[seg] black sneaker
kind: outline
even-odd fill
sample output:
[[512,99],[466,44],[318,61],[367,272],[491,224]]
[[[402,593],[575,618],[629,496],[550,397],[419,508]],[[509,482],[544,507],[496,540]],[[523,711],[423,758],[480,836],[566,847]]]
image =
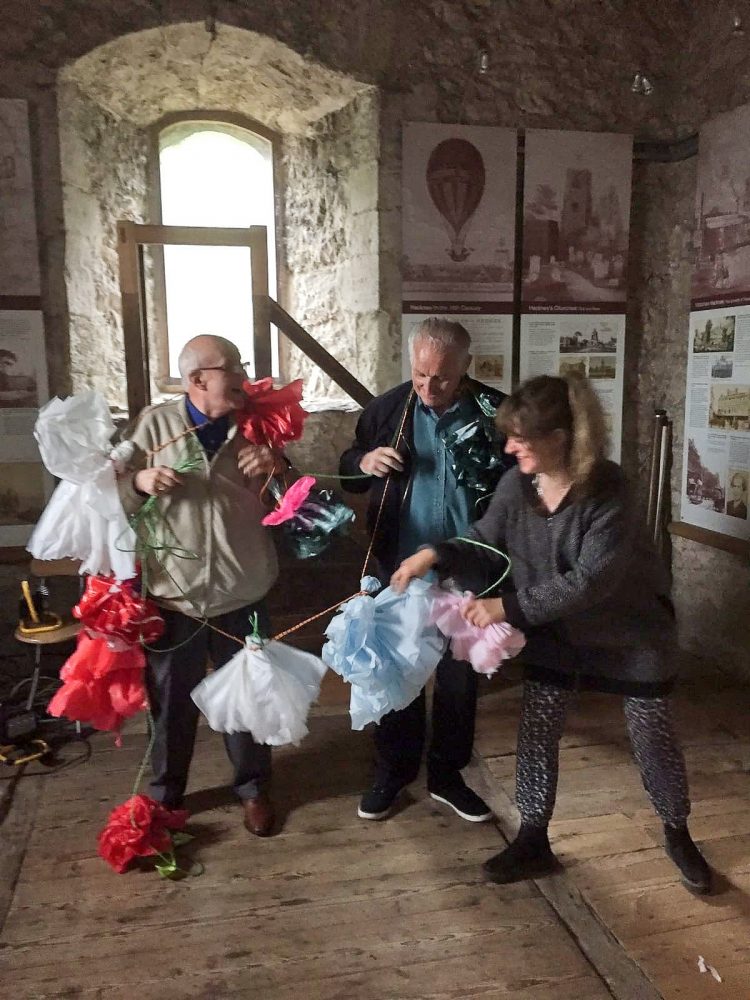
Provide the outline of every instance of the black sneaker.
[[379,820],[388,816],[400,791],[402,786],[375,784],[363,794],[357,812],[360,818],[368,820]]
[[530,838],[521,833],[506,849],[490,858],[481,866],[486,879],[496,884],[506,884],[550,875],[561,869],[560,863],[551,850],[546,836]]
[[691,891],[701,895],[710,893],[712,885],[712,871],[692,839],[686,826],[678,828],[665,825],[665,849],[667,854],[680,871],[683,884]]
[[429,786],[429,793],[432,799],[450,806],[461,818],[470,822],[484,822],[492,819],[493,815],[492,811],[485,801],[462,781],[445,786]]

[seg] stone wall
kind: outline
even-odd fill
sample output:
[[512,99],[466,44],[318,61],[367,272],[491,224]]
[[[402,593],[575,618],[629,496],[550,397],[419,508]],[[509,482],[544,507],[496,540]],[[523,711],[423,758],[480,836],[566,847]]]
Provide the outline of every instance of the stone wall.
[[[323,0],[289,0],[250,5],[239,0],[217,3],[217,37],[204,30],[204,0],[123,0],[115,6],[98,0],[31,0],[3,11],[0,39],[0,96],[27,98],[31,105],[46,326],[52,390],[66,393],[73,377],[106,383],[117,374],[117,325],[110,246],[99,247],[106,268],[100,288],[87,288],[86,301],[94,302],[92,329],[102,322],[115,340],[102,373],[75,346],[87,328],[79,289],[69,289],[73,268],[84,277],[96,253],[88,239],[98,211],[138,211],[144,130],[165,111],[204,108],[238,110],[283,133],[285,169],[295,188],[285,204],[285,275],[289,304],[374,392],[400,378],[399,282],[401,123],[410,120],[629,132],[640,138],[681,138],[713,114],[750,100],[748,45],[731,36],[731,10],[722,2],[678,0],[452,0],[353,0],[344,6]],[[675,422],[674,496],[680,473],[694,161],[678,164],[638,164],[634,173],[624,464],[642,477],[648,466],[653,405],[666,405]],[[746,607],[737,583],[747,566],[724,554],[676,539],[673,566],[684,641],[694,649],[716,649],[729,667],[747,660]],[[62,137],[65,172],[60,172],[60,129],[97,137],[113,160],[127,155],[130,168],[119,189],[89,157],[88,180],[72,170],[70,135]],[[317,417],[314,436],[323,463],[333,463],[332,446],[348,436],[352,417]],[[99,106],[86,121],[76,118],[76,97],[64,84],[73,83]],[[656,84],[650,99],[631,94],[629,83],[639,68]],[[80,186],[77,211],[63,216],[63,182]],[[489,71],[477,75],[477,52],[483,47],[490,55]],[[329,238],[339,247],[341,271],[331,263]],[[301,370],[299,358],[289,352],[290,373]],[[56,87],[63,70],[59,121]]]
[[70,352],[70,375],[73,392],[95,387],[115,406],[126,407],[125,367],[121,317],[116,230],[117,219],[147,222],[147,172],[148,142],[146,133],[126,119],[104,110],[75,84],[62,82],[58,92],[65,235],[65,279],[68,297]]
[[[222,26],[214,40],[200,22],[147,30],[108,42],[61,70],[58,95],[66,248],[66,279],[70,328],[70,370],[74,390],[93,383],[118,405],[124,403],[125,383],[115,243],[115,220],[153,221],[149,207],[158,201],[148,187],[154,176],[147,159],[156,152],[152,131],[165,113],[196,110],[221,111],[246,117],[276,131],[282,152],[280,201],[283,255],[282,304],[329,347],[335,346],[340,360],[356,372],[360,361],[356,345],[367,341],[373,349],[360,353],[363,362],[377,356],[378,333],[377,200],[378,116],[374,90],[318,66],[307,66],[304,59],[286,46],[252,32]],[[318,397],[341,394],[306,358],[289,359],[287,376],[303,375],[308,393]],[[158,392],[159,364],[153,364],[152,394]],[[153,286],[146,280],[147,303],[153,308]],[[99,352],[91,353],[92,336],[98,340]],[[156,329],[151,308],[149,331]]]
[[[594,5],[557,0],[418,0],[401,6],[389,0],[356,0],[346,5],[294,0],[259,5],[219,2],[216,38],[204,30],[204,2],[125,0],[114,8],[98,0],[32,0],[3,12],[3,31],[0,35],[0,93],[29,99],[39,128],[37,155],[43,252],[47,266],[44,292],[53,390],[69,389],[72,358],[68,344],[68,304],[62,262],[64,239],[54,87],[60,70],[111,117],[144,129],[166,111],[208,108],[244,113],[287,135],[301,135],[375,85],[381,93],[381,135],[367,139],[378,150],[380,211],[379,254],[379,303],[370,303],[371,287],[346,286],[357,299],[349,326],[367,347],[352,363],[365,365],[361,378],[377,391],[399,376],[398,284],[400,121],[464,119],[473,123],[629,131],[645,137],[669,134],[670,119],[661,88],[648,101],[631,94],[628,85],[635,67],[644,67],[663,79],[667,60],[663,40],[674,19],[685,15],[681,0],[664,0],[655,11],[646,0],[603,0]],[[371,186],[372,159],[365,157],[359,173],[351,175],[352,194]],[[490,51],[490,71],[480,78],[475,71],[478,48]],[[373,237],[364,214],[358,222],[362,247]],[[319,127],[330,144],[330,120]],[[316,301],[309,311],[326,312]]]
[[[632,460],[641,505],[645,504],[649,470],[649,444],[655,407],[664,408],[673,422],[673,443],[670,476],[671,518],[679,519],[682,488],[682,461],[684,442],[684,404],[687,371],[690,282],[694,258],[693,245],[696,158],[677,163],[638,165],[634,177],[634,198],[637,240],[631,248],[631,271],[636,294],[631,298],[627,347],[628,357],[626,395],[636,404],[626,409],[626,456]],[[681,646],[695,654],[698,662],[750,681],[750,591],[747,559],[672,535],[669,540],[673,580],[673,593],[679,622]]]
[[[378,165],[379,143],[378,103],[374,92],[367,92],[339,111],[320,120],[309,135],[285,137],[283,144],[283,305],[292,316],[365,385],[376,392],[379,355],[387,349],[380,331],[379,261]],[[282,368],[287,378],[304,378],[306,395],[318,399],[342,396],[342,392],[303,354],[282,338]]]
[[[649,217],[644,266],[637,284],[647,290],[641,317],[643,329],[649,332],[638,370],[638,409],[644,428],[654,405],[664,406],[675,425],[671,475],[672,515],[679,518],[683,471],[684,405],[687,366],[690,282],[694,256],[696,158],[672,165],[653,165],[648,169],[653,182],[645,196]],[[680,642],[707,666],[750,681],[750,574],[747,559],[676,536],[671,538],[673,589],[680,625]],[[732,32],[732,17],[736,11],[723,4],[695,4],[692,28],[676,56],[674,74],[683,84],[674,91],[672,104],[676,137],[688,136],[713,116],[750,102],[750,53],[746,44],[750,26],[746,23],[744,36]],[[640,473],[645,476],[645,449],[641,447]]]

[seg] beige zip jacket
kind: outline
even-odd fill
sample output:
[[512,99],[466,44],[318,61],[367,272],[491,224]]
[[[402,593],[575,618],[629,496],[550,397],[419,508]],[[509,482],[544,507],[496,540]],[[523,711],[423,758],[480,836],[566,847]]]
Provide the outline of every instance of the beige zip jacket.
[[263,477],[245,477],[238,468],[238,450],[245,443],[232,424],[227,439],[210,463],[196,436],[187,434],[149,458],[148,453],[191,426],[183,398],[146,408],[123,435],[137,446],[128,470],[118,481],[122,503],[127,514],[137,513],[147,498],[136,492],[133,483],[135,472],[154,465],[176,467],[189,452],[202,458],[202,465],[190,472],[181,473],[184,484],[156,501],[182,552],[163,551],[149,558],[147,569],[148,594],[163,607],[191,615],[214,617],[262,600],[279,575],[276,554],[270,530],[260,524],[266,511],[259,498]]

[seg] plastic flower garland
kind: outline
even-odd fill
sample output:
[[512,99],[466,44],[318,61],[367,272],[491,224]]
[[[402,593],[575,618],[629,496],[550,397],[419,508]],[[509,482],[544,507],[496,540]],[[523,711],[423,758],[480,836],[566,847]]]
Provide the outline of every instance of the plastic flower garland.
[[375,577],[364,577],[361,582],[362,594],[345,603],[326,628],[327,641],[321,653],[323,660],[351,686],[350,711],[353,729],[361,730],[370,722],[378,722],[388,712],[405,708],[417,697],[444,654],[446,642],[430,619],[432,599],[430,585],[422,580],[412,580],[404,594],[398,594],[388,586],[374,597],[370,595],[380,589],[380,582]]
[[294,515],[283,523],[282,530],[285,542],[296,558],[303,559],[315,557],[324,551],[335,537],[346,532],[350,523],[354,520],[354,512],[345,504],[337,500],[333,491],[326,489],[313,489],[296,511]]
[[317,699],[326,666],[319,657],[273,640],[265,641],[256,635],[247,637],[245,647],[241,649],[223,666],[209,675],[193,689],[190,696],[215,731],[227,733],[251,732],[256,742],[276,746],[299,743],[308,733],[307,720],[312,702]]
[[506,467],[499,440],[494,424],[496,409],[486,393],[479,392],[474,397],[480,412],[476,419],[446,436],[445,445],[456,482],[477,494],[477,501],[490,497]]
[[151,644],[163,634],[165,626],[164,621],[156,605],[139,594],[134,579],[119,583],[110,577],[88,576],[82,597],[73,609],[73,616],[80,620],[90,636],[106,639],[113,649],[127,649],[139,643]]
[[280,497],[277,508],[263,518],[261,523],[266,526],[275,526],[291,519],[307,499],[311,489],[315,485],[316,479],[310,476],[302,476],[289,487]]
[[110,812],[106,825],[98,835],[98,853],[117,873],[124,873],[137,858],[158,858],[155,868],[162,877],[174,877],[184,873],[179,867],[174,852],[175,848],[193,839],[184,829],[190,813],[186,810],[170,810],[148,796],[136,794]]
[[435,588],[430,617],[443,635],[450,639],[451,652],[455,659],[469,662],[476,672],[492,676],[497,670],[502,662],[517,655],[527,642],[523,633],[505,622],[492,624],[485,627],[472,625],[464,619],[462,612],[474,595],[469,593],[457,594]]
[[44,464],[49,472],[62,480],[56,488],[34,530],[27,547],[34,557],[41,560],[68,558],[81,560],[80,573],[112,574],[119,579],[129,579],[135,575],[135,540],[121,503],[116,484],[116,474],[132,454],[133,444],[124,441],[113,450],[110,441],[116,430],[107,403],[99,393],[91,390],[61,400],[56,397],[41,408],[34,430]]
[[287,442],[301,439],[304,422],[308,414],[301,406],[303,386],[302,380],[298,379],[278,389],[273,387],[273,379],[269,377],[254,382],[244,381],[243,389],[247,397],[244,407],[237,413],[237,422],[241,433],[250,443],[267,446],[274,450],[281,450]]
[[51,715],[91,725],[94,729],[114,731],[118,735],[124,720],[147,708],[148,702],[144,683],[145,657],[140,645],[114,650],[104,638],[92,638],[83,631],[79,636],[76,650],[61,668],[60,675],[63,682],[47,706],[47,712]]

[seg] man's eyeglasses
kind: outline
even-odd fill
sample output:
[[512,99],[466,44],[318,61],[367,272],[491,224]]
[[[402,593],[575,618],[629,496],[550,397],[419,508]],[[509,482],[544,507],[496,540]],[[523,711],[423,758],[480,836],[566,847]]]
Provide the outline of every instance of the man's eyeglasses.
[[210,371],[222,371],[230,375],[235,374],[247,377],[251,377],[250,369],[252,368],[252,362],[240,362],[235,364],[226,364],[218,366],[202,366],[193,370],[190,374],[196,374],[197,372]]

